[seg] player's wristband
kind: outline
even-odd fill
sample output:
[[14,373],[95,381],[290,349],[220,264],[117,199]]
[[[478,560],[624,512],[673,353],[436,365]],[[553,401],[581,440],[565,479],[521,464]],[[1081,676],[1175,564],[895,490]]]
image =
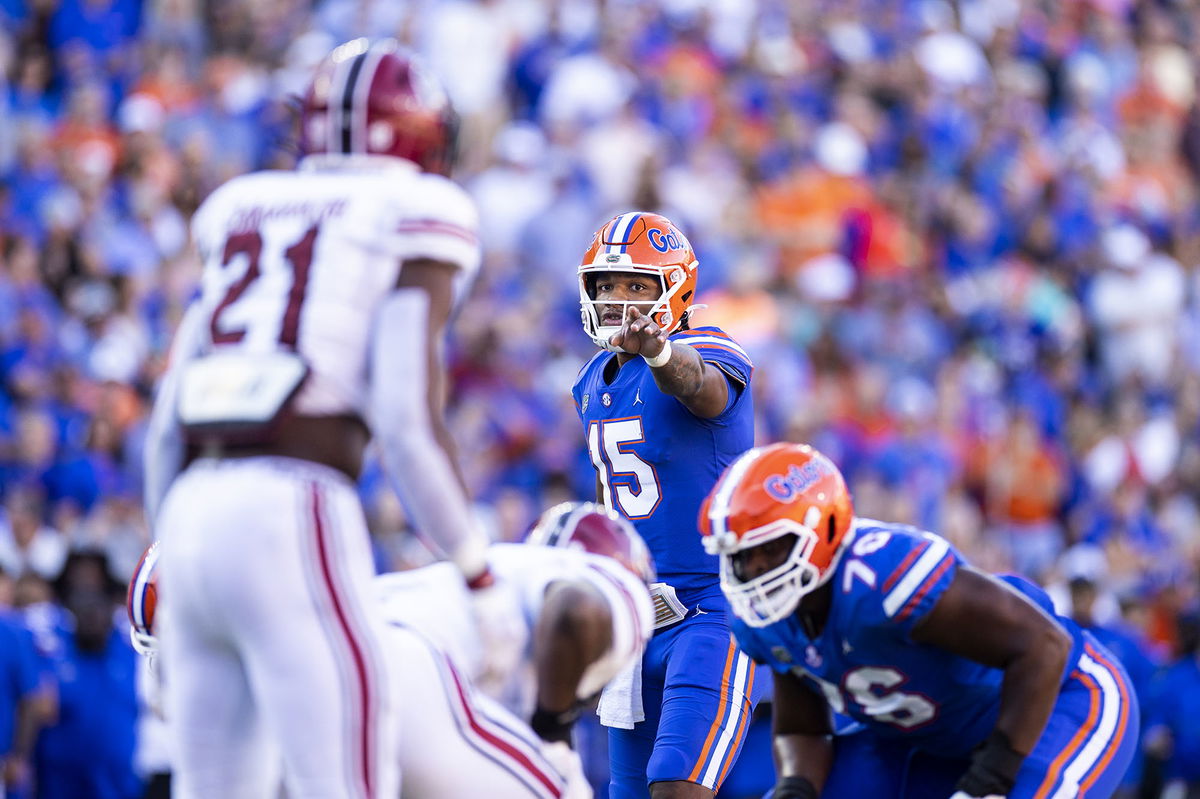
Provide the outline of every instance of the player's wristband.
[[487,560],[487,542],[480,536],[469,536],[450,557],[463,574],[469,588],[473,590],[488,587],[494,583]]
[[789,776],[778,779],[771,795],[772,799],[818,799],[818,792],[815,786],[806,778],[799,776]]
[[993,730],[989,736],[973,753],[970,766],[957,783],[956,789],[972,797],[982,797],[994,795],[1008,795],[1012,789],[1025,756],[1013,750],[1008,736],[1000,730]]
[[530,721],[530,727],[541,739],[551,742],[560,742],[570,743],[572,726],[582,713],[582,705],[576,704],[569,709],[559,712],[548,711],[539,706],[534,712]]
[[655,368],[663,366],[670,360],[672,353],[672,348],[671,341],[668,339],[665,343],[663,348],[658,355],[651,357],[642,356],[648,365]]

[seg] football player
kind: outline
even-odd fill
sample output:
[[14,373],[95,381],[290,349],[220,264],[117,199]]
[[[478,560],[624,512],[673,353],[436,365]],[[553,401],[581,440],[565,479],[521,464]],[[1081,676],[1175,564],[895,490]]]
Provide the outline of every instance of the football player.
[[[774,671],[774,750],[779,777],[773,799],[857,799],[861,797],[1034,799],[1112,796],[1136,748],[1139,710],[1130,682],[1116,658],[1090,634],[1065,617],[1056,616],[1045,592],[1019,577],[997,578],[969,566],[944,538],[908,526],[856,518],[842,475],[826,457],[806,445],[778,444],[749,451],[727,469],[705,502],[700,521],[706,547],[721,556],[721,585],[737,618],[733,626],[741,648]],[[859,732],[831,737],[831,710],[863,725]]]
[[269,745],[281,748],[289,792],[304,797],[392,797],[398,792],[395,758],[381,756],[394,745],[394,691],[384,677],[383,626],[370,592],[373,565],[366,525],[355,488],[368,438],[375,438],[384,464],[418,529],[433,538],[473,587],[487,586],[486,538],[471,516],[443,419],[441,341],[448,316],[480,263],[476,213],[468,196],[445,176],[453,163],[455,118],[442,88],[397,42],[358,40],[338,46],[316,71],[300,111],[302,158],[294,171],[265,171],[235,178],[213,192],[196,212],[191,229],[203,263],[202,293],[183,316],[154,407],[147,445],[146,511],[162,543],[163,611],[172,619],[161,644],[168,706],[178,750],[177,796],[234,798],[268,796],[263,753]]
[[[388,621],[417,630],[444,650],[481,689],[530,724],[543,740],[570,742],[572,724],[612,679],[636,665],[651,633],[653,618],[648,585],[655,580],[654,566],[645,543],[626,520],[593,503],[563,503],[544,512],[523,544],[493,543],[487,557],[498,584],[513,586],[521,598],[520,625],[513,633],[508,657],[485,654],[491,642],[481,636],[465,588],[445,563],[376,578]],[[497,670],[492,664],[507,662],[507,667]]]
[[[415,731],[402,736],[398,752],[403,777],[402,796],[414,799],[471,796],[530,798],[591,796],[578,756],[569,748],[570,726],[612,676],[637,660],[651,627],[651,605],[646,585],[653,577],[653,567],[644,544],[628,523],[589,503],[574,503],[550,509],[530,534],[530,545],[495,544],[490,558],[497,581],[518,586],[522,600],[519,651],[506,673],[488,670],[493,682],[486,692],[474,680],[498,660],[481,656],[491,639],[480,635],[467,590],[452,565],[442,564],[377,578],[378,594],[389,622],[384,637],[403,729]],[[149,656],[157,650],[154,625],[157,588],[154,548],[141,561],[130,584],[128,607],[134,646]]]
[[572,390],[597,478],[597,500],[633,523],[652,551],[661,581],[653,587],[657,628],[631,684],[616,683],[601,701],[601,722],[609,727],[611,795],[615,799],[652,796],[656,799],[707,799],[713,796],[740,750],[756,696],[754,665],[735,646],[717,579],[717,560],[702,549],[693,524],[701,501],[723,469],[753,444],[752,363],[743,348],[716,327],[692,327],[698,263],[689,240],[670,220],[655,213],[628,212],[611,220],[596,233],[577,270],[584,330],[601,350],[583,367]]

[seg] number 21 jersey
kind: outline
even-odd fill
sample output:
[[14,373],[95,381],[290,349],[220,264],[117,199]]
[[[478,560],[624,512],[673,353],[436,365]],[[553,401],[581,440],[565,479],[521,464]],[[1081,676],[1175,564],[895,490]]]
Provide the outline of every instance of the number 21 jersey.
[[421,172],[404,160],[365,156],[311,156],[295,171],[264,171],[235,178],[213,192],[193,217],[193,234],[203,262],[202,297],[210,343],[201,353],[234,348],[252,355],[282,350],[298,353],[309,366],[309,375],[293,402],[293,411],[306,415],[365,414],[368,355],[374,310],[395,286],[402,263],[407,259],[426,258],[450,263],[457,267],[457,292],[461,296],[480,264],[477,211],[464,191],[445,177]]

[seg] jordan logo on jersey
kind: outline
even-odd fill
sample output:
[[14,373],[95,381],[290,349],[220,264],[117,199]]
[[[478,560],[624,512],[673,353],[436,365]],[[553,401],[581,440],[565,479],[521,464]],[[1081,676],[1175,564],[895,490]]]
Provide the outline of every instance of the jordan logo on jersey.
[[637,404],[644,404],[644,403],[640,396],[640,386],[635,393],[635,398],[632,404],[636,405]]

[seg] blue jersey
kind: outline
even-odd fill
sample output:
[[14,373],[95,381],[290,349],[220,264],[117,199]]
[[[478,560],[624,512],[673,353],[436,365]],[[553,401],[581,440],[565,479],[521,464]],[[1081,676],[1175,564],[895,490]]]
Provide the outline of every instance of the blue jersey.
[[[834,596],[825,628],[811,640],[795,615],[767,627],[753,628],[736,619],[733,628],[740,645],[753,659],[770,665],[775,671],[794,674],[825,697],[832,709],[862,723],[880,737],[902,739],[912,746],[947,756],[965,755],[992,731],[998,711],[1002,671],[930,646],[912,642],[910,631],[932,609],[965,561],[945,539],[909,526],[856,519],[846,548],[830,579]],[[1053,613],[1049,598],[1035,586],[1019,578],[1005,580],[1048,613]],[[1079,657],[1083,641],[1081,630],[1071,620],[1056,618],[1074,640],[1064,679]]]
[[0,762],[10,750],[13,742],[16,712],[20,702],[34,693],[39,683],[37,657],[32,636],[17,616],[0,610]]
[[617,354],[600,351],[582,369],[572,390],[584,429],[591,460],[599,476],[605,504],[633,522],[653,553],[659,577],[676,588],[684,602],[717,585],[718,559],[705,553],[697,527],[699,507],[725,467],[754,444],[754,419],[750,383],[753,366],[745,351],[719,328],[706,327],[676,332],[670,340],[693,346],[705,361],[721,369],[730,379],[730,399],[724,411],[714,419],[703,419],[691,414],[679,400],[660,391],[648,366],[640,356],[625,363],[608,382],[605,373]]
[[1185,655],[1172,665],[1162,670],[1155,678],[1150,689],[1147,705],[1147,729],[1163,725],[1170,731],[1173,744],[1166,775],[1168,779],[1179,779],[1191,782],[1200,782],[1200,660],[1191,655]]

